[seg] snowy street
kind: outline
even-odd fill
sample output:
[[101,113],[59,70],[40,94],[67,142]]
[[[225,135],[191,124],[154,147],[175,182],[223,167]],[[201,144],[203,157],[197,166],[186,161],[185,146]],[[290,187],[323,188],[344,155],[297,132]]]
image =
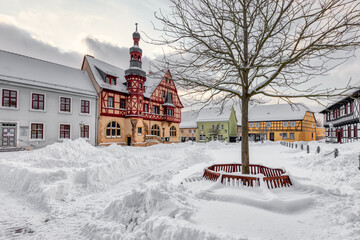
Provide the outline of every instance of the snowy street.
[[[214,163],[232,163],[240,161],[240,144],[224,144],[219,142],[160,145],[144,148],[125,147],[113,145],[106,147],[94,147],[82,140],[77,140],[51,145],[36,151],[0,153],[0,239],[182,239],[357,239],[360,234],[360,172],[358,168],[360,143],[338,144],[334,145],[317,142],[310,142],[310,154],[299,148],[287,148],[278,142],[250,143],[250,163],[259,163],[269,167],[284,168],[290,174],[293,186],[289,188],[274,189],[225,186],[217,182],[204,181],[200,179],[203,169]],[[339,157],[335,158],[331,153],[336,146],[339,150]],[[318,145],[322,148],[318,155],[315,150]]]

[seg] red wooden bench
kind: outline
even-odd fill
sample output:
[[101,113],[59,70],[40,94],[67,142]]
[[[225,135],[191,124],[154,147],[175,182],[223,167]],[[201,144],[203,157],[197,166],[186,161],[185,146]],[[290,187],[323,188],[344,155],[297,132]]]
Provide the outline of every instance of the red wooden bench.
[[[248,176],[240,175],[236,175],[236,173],[241,173],[242,169],[242,164],[217,164],[208,167],[204,171],[203,178],[207,180],[213,181],[217,181],[221,175],[221,183],[226,185],[237,186],[244,186],[253,187],[260,186],[260,178],[256,176],[250,176],[253,175],[262,174],[265,176],[263,179],[269,189],[277,188],[282,187],[290,187],[292,184],[289,175],[282,175],[286,172],[282,169],[276,169],[270,168],[260,165],[249,165],[250,175]],[[226,172],[221,174],[220,172]],[[230,172],[232,174],[226,174]]]

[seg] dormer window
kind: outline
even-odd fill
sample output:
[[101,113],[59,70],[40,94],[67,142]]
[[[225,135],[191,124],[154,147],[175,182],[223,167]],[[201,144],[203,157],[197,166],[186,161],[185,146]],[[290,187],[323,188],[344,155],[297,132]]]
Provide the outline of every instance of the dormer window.
[[112,76],[108,75],[105,77],[105,83],[112,85],[116,85],[116,78]]

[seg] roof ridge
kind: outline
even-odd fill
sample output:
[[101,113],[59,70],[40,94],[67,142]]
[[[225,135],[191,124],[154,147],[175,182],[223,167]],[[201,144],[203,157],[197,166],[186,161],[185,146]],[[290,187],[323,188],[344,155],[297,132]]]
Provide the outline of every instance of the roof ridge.
[[7,50],[0,49],[0,52],[3,52],[9,54],[15,55],[26,58],[39,61],[42,62],[48,63],[56,65],[63,67],[69,68],[74,70],[85,71],[80,69],[79,69],[69,66],[58,63],[52,62],[48,60],[41,59],[33,57],[32,57],[18,53],[6,51]]
[[111,66],[122,70],[125,71],[125,69],[123,69],[114,65],[111,64],[102,60],[89,55],[85,55],[86,59],[88,57],[93,59],[97,61],[101,61],[100,62]]

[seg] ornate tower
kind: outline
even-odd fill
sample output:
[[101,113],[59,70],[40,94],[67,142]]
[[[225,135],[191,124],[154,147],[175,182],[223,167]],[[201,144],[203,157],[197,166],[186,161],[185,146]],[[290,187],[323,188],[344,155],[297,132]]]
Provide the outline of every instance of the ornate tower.
[[142,60],[141,62],[142,54],[142,50],[139,46],[140,34],[138,33],[137,24],[136,22],[136,31],[132,34],[133,38],[134,44],[130,49],[130,66],[125,72],[125,76],[127,83],[127,87],[129,95],[127,102],[127,116],[138,117],[143,117],[142,115],[144,96],[143,96],[145,89],[144,84],[146,80],[146,73],[142,69]]

